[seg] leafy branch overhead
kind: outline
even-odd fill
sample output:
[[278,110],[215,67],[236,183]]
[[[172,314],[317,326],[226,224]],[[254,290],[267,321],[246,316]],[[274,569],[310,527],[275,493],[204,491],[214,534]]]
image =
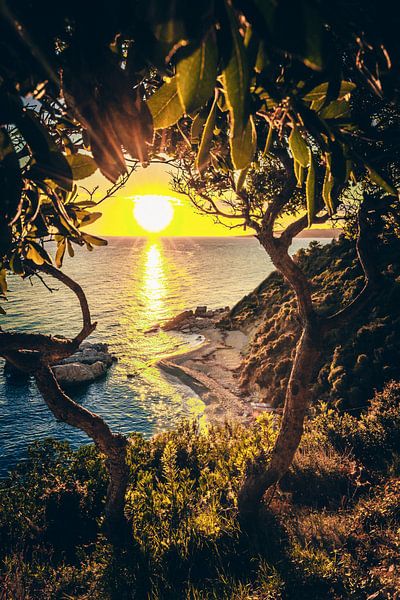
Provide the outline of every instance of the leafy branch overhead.
[[[184,130],[190,122],[192,147],[198,152],[197,161],[199,172],[204,173],[210,161],[213,146],[218,146],[221,129],[229,131],[230,169],[245,170],[255,161],[256,152],[266,143],[254,121],[263,121],[268,129],[269,144],[275,139],[288,145],[299,187],[306,186],[307,205],[309,224],[313,223],[316,188],[315,165],[322,165],[326,172],[321,192],[327,209],[332,215],[337,207],[333,191],[348,181],[355,181],[365,175],[391,195],[397,196],[397,191],[388,173],[381,173],[378,165],[370,165],[367,155],[358,152],[359,140],[365,138],[373,123],[352,116],[352,94],[372,93],[377,87],[377,77],[367,70],[362,59],[364,51],[354,44],[359,43],[356,28],[361,26],[360,19],[355,21],[355,30],[337,31],[340,12],[327,14],[308,1],[275,3],[261,0],[253,3],[220,2],[208,26],[199,37],[196,45],[194,39],[186,37],[187,30],[182,28],[182,38],[171,47],[168,57],[169,76],[161,74],[148,103],[156,130],[181,123]],[[396,77],[387,49],[382,45],[369,48],[380,67],[378,72],[392,83]],[[351,60],[340,58],[337,34],[342,36],[339,43],[346,46]],[[204,23],[200,21],[199,28],[204,28]]]
[[[71,3],[52,9],[45,0],[32,4],[20,1],[0,3],[0,177],[2,196],[0,206],[0,268],[24,274],[24,261],[50,261],[43,242],[58,236],[57,264],[73,242],[89,247],[99,242],[80,230],[99,216],[90,214],[91,205],[82,206],[74,182],[92,174],[97,167],[117,187],[137,163],[145,164],[173,147],[176,153],[181,143],[197,154],[196,167],[204,179],[211,169],[234,173],[239,193],[245,186],[247,171],[278,145],[288,148],[299,190],[304,190],[310,226],[319,210],[319,197],[331,216],[338,208],[338,191],[345,183],[366,179],[396,198],[398,184],[387,165],[398,160],[396,133],[376,125],[390,106],[395,106],[400,90],[396,18],[384,2],[324,3],[311,0],[201,0],[195,3],[149,0],[145,3],[120,2],[115,6]],[[364,97],[376,103],[376,112],[354,111],[354,101]]]

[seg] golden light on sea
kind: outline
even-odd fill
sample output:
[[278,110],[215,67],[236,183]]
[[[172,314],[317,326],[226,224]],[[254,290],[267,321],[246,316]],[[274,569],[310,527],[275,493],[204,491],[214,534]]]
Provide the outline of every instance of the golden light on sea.
[[165,261],[162,252],[161,246],[155,243],[148,246],[146,250],[146,257],[144,269],[144,288],[145,304],[147,313],[154,316],[162,313],[164,298],[166,294],[165,275]]

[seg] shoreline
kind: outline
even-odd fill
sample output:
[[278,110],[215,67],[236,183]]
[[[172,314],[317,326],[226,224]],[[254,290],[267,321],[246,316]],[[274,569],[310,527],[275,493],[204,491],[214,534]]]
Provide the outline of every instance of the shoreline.
[[[246,423],[252,421],[254,417],[252,403],[258,399],[242,391],[238,384],[237,374],[249,341],[249,336],[239,330],[224,330],[217,328],[213,321],[205,328],[200,331],[204,339],[197,346],[186,351],[164,356],[155,362],[158,368],[165,373],[177,379],[196,393],[205,404],[204,414],[208,422],[221,422],[234,419]],[[177,326],[175,330],[181,332],[185,327]]]

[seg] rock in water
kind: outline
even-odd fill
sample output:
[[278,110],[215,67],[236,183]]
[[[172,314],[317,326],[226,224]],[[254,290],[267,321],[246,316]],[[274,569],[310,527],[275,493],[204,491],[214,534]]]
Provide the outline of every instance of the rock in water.
[[[108,344],[84,342],[80,346],[77,352],[61,361],[52,367],[55,377],[60,384],[71,385],[90,383],[104,376],[113,363],[118,359],[108,351]],[[20,384],[29,379],[29,375],[24,373],[6,361],[4,369],[6,377],[10,383]]]
[[89,383],[96,380],[105,375],[110,366],[118,359],[109,352],[107,344],[99,343],[91,343],[86,341],[81,344],[78,351],[71,356],[64,359],[58,364],[53,367],[54,374],[58,382],[62,384],[71,385]]
[[53,366],[53,371],[57,381],[61,384],[73,385],[85,383],[89,383],[105,375],[107,371],[107,366],[102,361],[97,361],[91,364],[86,364],[75,362]]

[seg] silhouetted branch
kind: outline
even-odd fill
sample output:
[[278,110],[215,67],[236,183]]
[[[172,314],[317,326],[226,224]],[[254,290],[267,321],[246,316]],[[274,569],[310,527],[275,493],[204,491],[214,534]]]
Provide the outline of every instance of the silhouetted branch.
[[387,198],[379,199],[374,196],[369,196],[365,195],[363,201],[360,206],[358,217],[358,233],[356,246],[358,258],[364,274],[365,282],[363,287],[359,294],[346,306],[330,317],[326,319],[323,325],[324,332],[336,329],[340,326],[349,321],[370,302],[372,298],[379,290],[382,275],[379,269],[379,264],[376,258],[376,254],[377,236],[380,231],[380,226],[379,222],[381,215],[388,211],[390,207]]
[[128,478],[128,467],[126,463],[126,450],[128,442],[124,435],[113,433],[103,419],[75,402],[65,394],[58,384],[52,371],[48,365],[43,365],[34,372],[37,385],[47,405],[57,420],[64,422],[85,432],[95,443],[97,447],[106,457],[106,465],[109,475],[109,482],[105,507],[106,523],[108,535],[117,540],[120,533],[120,529],[124,522],[124,501]]
[[77,297],[81,308],[83,325],[81,331],[74,339],[74,340],[78,345],[92,333],[96,327],[97,323],[92,323],[89,306],[84,292],[81,286],[71,278],[55,267],[46,263],[35,268],[49,275],[61,282],[73,292]]
[[[308,225],[308,219],[307,215],[303,215],[303,216],[286,227],[286,228],[281,234],[279,239],[283,244],[286,249],[288,249],[292,243],[294,237],[295,237],[305,229]],[[330,218],[329,214],[320,216],[316,216],[313,221],[314,224],[324,223]]]

